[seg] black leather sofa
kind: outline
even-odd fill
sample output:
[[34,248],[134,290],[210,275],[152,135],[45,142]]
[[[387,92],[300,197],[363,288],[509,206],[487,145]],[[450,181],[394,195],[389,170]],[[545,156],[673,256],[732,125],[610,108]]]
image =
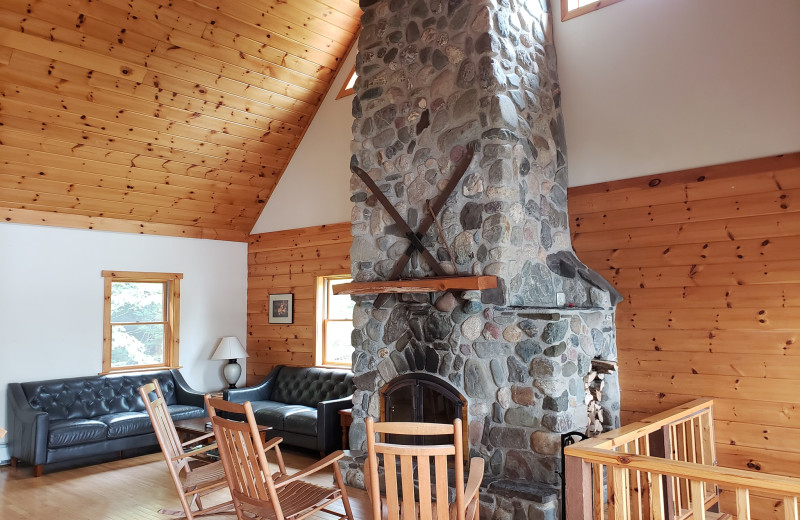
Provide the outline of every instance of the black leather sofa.
[[188,386],[179,371],[173,369],[164,371],[119,375],[93,376],[9,384],[7,395],[7,419],[9,434],[8,444],[12,467],[20,460],[34,465],[34,476],[41,476],[45,464],[67,461],[106,453],[157,445],[157,439],[137,388],[157,378],[174,421],[205,416],[203,393],[195,391]]
[[343,370],[309,367],[298,367],[276,366],[262,383],[253,387],[225,390],[224,399],[234,402],[251,401],[257,423],[273,428],[267,432],[267,438],[282,437],[285,444],[316,450],[325,454],[341,449],[341,424],[338,411],[352,407],[352,395],[354,391],[353,374],[348,370]]

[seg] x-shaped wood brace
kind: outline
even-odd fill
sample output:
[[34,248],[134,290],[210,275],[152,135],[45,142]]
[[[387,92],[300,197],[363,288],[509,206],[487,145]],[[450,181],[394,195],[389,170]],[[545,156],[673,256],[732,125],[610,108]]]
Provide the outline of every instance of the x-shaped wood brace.
[[[471,142],[466,148],[466,152],[459,163],[444,189],[430,206],[430,211],[423,214],[426,214],[415,233],[370,176],[362,169],[355,165],[351,166],[351,171],[363,181],[400,228],[409,240],[410,244],[389,275],[387,280],[397,280],[400,276],[408,263],[414,251],[418,251],[437,275],[442,276],[448,275],[439,262],[422,243],[422,239],[427,232],[450,195],[456,188],[462,178],[473,158],[476,144]],[[374,308],[380,308],[390,296],[384,293],[379,295],[374,302]]]

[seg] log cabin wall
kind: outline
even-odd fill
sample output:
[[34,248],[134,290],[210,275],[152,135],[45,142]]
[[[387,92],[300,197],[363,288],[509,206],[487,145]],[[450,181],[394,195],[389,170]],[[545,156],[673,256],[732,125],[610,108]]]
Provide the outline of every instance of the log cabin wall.
[[[721,466],[800,476],[800,450],[796,444],[800,427],[800,347],[797,342],[800,331],[800,214],[793,200],[800,195],[800,153],[574,188],[568,192],[574,247],[581,259],[612,282],[625,297],[616,310],[623,424],[699,397],[713,397],[718,459]],[[770,518],[776,503],[757,498],[753,504],[753,516]],[[725,495],[723,504],[733,499]]]
[[[352,242],[350,222],[251,235],[248,248],[247,345],[248,357],[246,372],[247,385],[259,383],[275,365],[315,366],[315,340],[316,277],[326,275],[350,274],[350,249]],[[269,294],[290,293],[294,295],[293,310],[293,323],[289,325],[268,324],[268,307]]]

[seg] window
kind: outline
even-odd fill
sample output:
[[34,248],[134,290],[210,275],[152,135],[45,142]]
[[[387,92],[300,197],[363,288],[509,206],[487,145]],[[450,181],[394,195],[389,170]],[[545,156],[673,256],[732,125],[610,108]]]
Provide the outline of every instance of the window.
[[561,20],[565,21],[613,4],[622,1],[620,0],[561,0]]
[[103,271],[104,291],[103,373],[123,370],[174,367],[178,365],[180,298],[180,281],[184,275],[177,273],[156,273]]
[[317,305],[317,324],[318,364],[351,367],[353,348],[351,342],[351,335],[353,328],[353,315],[354,303],[349,295],[334,295],[332,289],[335,285],[352,282],[350,276],[324,276],[318,278]]
[[357,76],[354,66],[347,79],[340,90],[336,98],[337,100],[350,95],[355,95],[354,86]]

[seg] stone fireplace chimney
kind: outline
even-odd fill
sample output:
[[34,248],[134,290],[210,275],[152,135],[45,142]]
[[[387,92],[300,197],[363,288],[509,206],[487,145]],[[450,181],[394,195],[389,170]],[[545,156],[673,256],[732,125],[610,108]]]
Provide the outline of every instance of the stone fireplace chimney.
[[[613,310],[620,297],[611,285],[577,259],[571,246],[567,209],[567,158],[551,24],[546,0],[360,0],[363,11],[353,109],[353,164],[365,170],[413,230],[429,210],[427,201],[437,198],[470,145],[476,152],[464,176],[438,216],[441,232],[433,225],[421,241],[452,275],[494,275],[499,282],[494,290],[396,295],[380,308],[374,306],[375,295],[354,297],[353,368],[356,378],[350,447],[365,449],[364,417],[385,418],[381,392],[397,377],[420,373],[462,394],[470,456],[481,456],[488,462],[482,506],[534,518],[555,514],[560,465],[560,433],[587,429],[587,411],[583,378],[590,370],[592,358],[617,360]],[[358,282],[384,281],[411,242],[358,176],[352,176],[352,277]],[[606,377],[603,404],[606,425],[618,426],[618,391],[613,377]],[[431,266],[416,253],[402,275],[411,279],[433,276]]]

